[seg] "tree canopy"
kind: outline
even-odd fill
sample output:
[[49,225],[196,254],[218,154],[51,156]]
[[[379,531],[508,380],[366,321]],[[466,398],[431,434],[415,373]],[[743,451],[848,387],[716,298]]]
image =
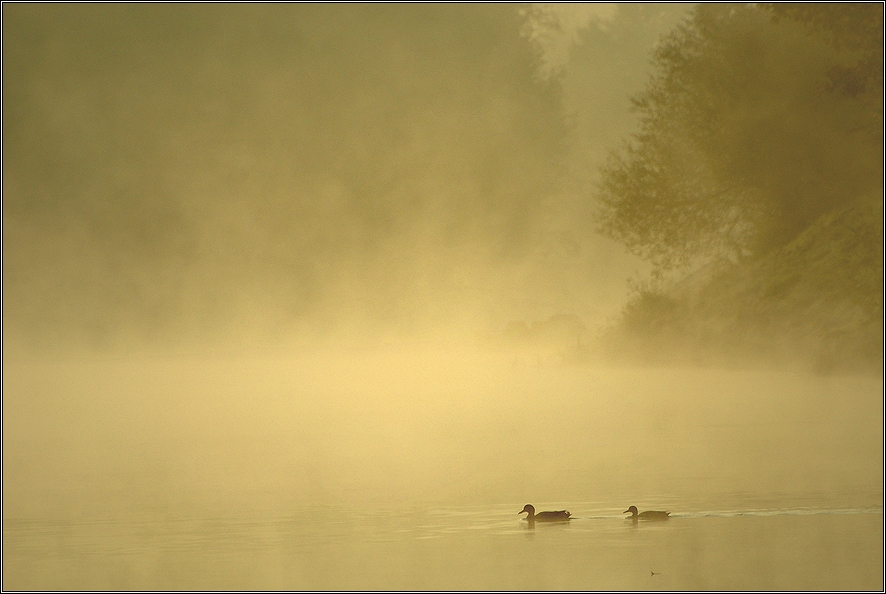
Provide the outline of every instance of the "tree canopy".
[[882,5],[819,4],[762,6],[758,5],[702,4],[660,44],[652,56],[655,73],[644,92],[632,101],[640,117],[640,132],[615,151],[602,171],[599,193],[602,230],[663,271],[715,256],[738,258],[759,256],[788,243],[819,217],[852,199],[880,191],[882,175]]

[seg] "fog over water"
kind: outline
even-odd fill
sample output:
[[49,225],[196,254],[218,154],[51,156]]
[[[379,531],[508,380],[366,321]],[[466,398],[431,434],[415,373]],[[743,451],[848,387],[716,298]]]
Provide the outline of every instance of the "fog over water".
[[[852,187],[866,207],[823,215],[802,234],[766,244],[770,252],[704,261],[694,270],[665,270],[615,233],[603,234],[599,192],[613,176],[611,153],[644,128],[635,101],[656,71],[651,55],[693,12],[693,5],[3,5],[3,461],[4,589],[882,589],[883,423],[882,374],[871,370],[873,325],[883,300],[868,295],[883,267],[843,237],[866,237],[871,188]],[[850,260],[848,297],[808,304],[804,299],[835,294],[832,285],[783,279],[797,252],[824,254],[832,241],[836,255],[815,271]],[[861,353],[859,367],[794,349],[781,330],[799,328],[834,352]],[[679,316],[665,306],[686,293],[709,306],[697,326],[669,327]],[[763,340],[740,342],[731,328],[747,326],[748,295],[760,295]],[[753,15],[739,25],[829,55],[792,24],[770,34]],[[530,526],[516,512],[524,506],[573,512],[567,524]],[[627,506],[670,510],[672,518],[654,527],[622,519]],[[875,142],[854,131],[831,162],[857,160]],[[833,98],[835,131],[867,110]],[[686,280],[709,276],[741,267],[719,293]],[[713,164],[731,189],[743,176]],[[746,279],[769,273],[765,292]],[[874,167],[863,159],[855,177]]]
[[[97,361],[41,367],[41,376],[11,369],[3,388],[23,397],[7,403],[5,434],[16,447],[4,456],[8,474],[18,477],[7,484],[7,507],[25,515],[172,513],[220,508],[292,510],[321,503],[389,508],[413,503],[488,504],[524,498],[545,501],[669,500],[686,511],[733,509],[740,497],[784,499],[799,506],[804,498],[836,496],[832,504],[873,505],[882,476],[882,452],[857,455],[882,439],[882,403],[875,398],[880,380],[805,378],[793,374],[676,370],[584,369],[528,369],[501,357],[468,358],[442,351],[423,351],[418,354],[390,351],[336,355],[254,359]],[[67,487],[84,496],[57,500]]]
[[[377,588],[592,589],[871,588],[882,582],[882,381],[872,378],[828,378],[773,372],[528,367],[506,357],[461,356],[450,351],[390,352],[292,356],[254,359],[106,360],[39,366],[8,366],[4,374],[4,402],[4,579],[9,586],[48,588],[372,589]],[[516,513],[529,501],[541,509],[569,509],[574,516],[567,526],[539,524],[533,541]],[[664,526],[632,526],[621,513],[630,505],[672,511]],[[563,563],[561,570],[525,575],[526,563]],[[650,570],[668,577],[649,583]]]
[[[60,340],[97,348],[212,340],[274,340],[282,336],[437,332],[499,328],[512,319],[540,319],[560,312],[600,314],[614,308],[624,291],[619,249],[596,250],[562,224],[576,206],[562,195],[565,139],[555,83],[536,83],[542,61],[522,35],[515,8],[275,7],[261,8],[65,7],[13,7],[6,10],[6,148],[4,223],[7,333],[50,347]],[[587,299],[586,291],[596,286],[599,299]],[[607,275],[602,283],[588,267]],[[72,18],[88,23],[72,29]]]

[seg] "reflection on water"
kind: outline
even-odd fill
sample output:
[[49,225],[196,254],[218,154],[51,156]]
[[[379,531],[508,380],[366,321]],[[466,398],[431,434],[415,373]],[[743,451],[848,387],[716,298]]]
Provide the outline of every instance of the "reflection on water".
[[883,521],[882,510],[798,510],[708,513],[688,511],[665,522],[637,522],[585,508],[570,522],[533,524],[512,517],[511,504],[481,507],[378,512],[320,509],[307,511],[300,517],[232,518],[67,523],[5,520],[4,525],[4,589],[41,589],[577,589],[882,589]]
[[[815,378],[787,374],[669,370],[524,369],[478,362],[462,366],[432,356],[417,363],[369,358],[342,366],[307,360],[232,364],[127,363],[33,367],[4,365],[3,589],[564,589],[883,589],[883,522],[882,381],[878,378]],[[571,510],[569,522],[529,524],[516,513],[529,500],[540,510]],[[629,505],[672,512],[667,522],[633,522],[621,514]]]

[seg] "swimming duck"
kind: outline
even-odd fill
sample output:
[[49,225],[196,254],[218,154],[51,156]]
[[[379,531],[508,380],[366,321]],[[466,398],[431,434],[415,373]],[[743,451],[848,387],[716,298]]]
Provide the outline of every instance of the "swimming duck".
[[542,522],[548,522],[565,521],[570,519],[571,513],[568,511],[563,510],[559,511],[545,511],[537,513],[536,515],[534,506],[530,504],[526,504],[523,509],[517,514],[527,513],[528,515],[526,519],[531,522],[537,521]]
[[624,513],[630,513],[632,514],[628,519],[638,520],[636,519],[649,520],[667,520],[669,516],[670,512],[664,511],[646,511],[639,513],[636,506],[630,506]]

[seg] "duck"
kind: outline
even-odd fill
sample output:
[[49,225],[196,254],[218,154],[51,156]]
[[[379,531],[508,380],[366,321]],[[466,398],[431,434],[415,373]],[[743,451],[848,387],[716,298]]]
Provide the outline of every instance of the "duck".
[[631,513],[631,515],[628,519],[638,520],[636,519],[647,520],[668,520],[670,512],[666,511],[645,511],[639,514],[637,506],[631,506],[622,513]]
[[531,522],[537,521],[542,522],[549,522],[566,521],[570,519],[571,513],[565,510],[555,511],[544,511],[536,514],[534,506],[530,504],[526,504],[523,509],[517,514],[527,513],[528,515],[525,519]]

